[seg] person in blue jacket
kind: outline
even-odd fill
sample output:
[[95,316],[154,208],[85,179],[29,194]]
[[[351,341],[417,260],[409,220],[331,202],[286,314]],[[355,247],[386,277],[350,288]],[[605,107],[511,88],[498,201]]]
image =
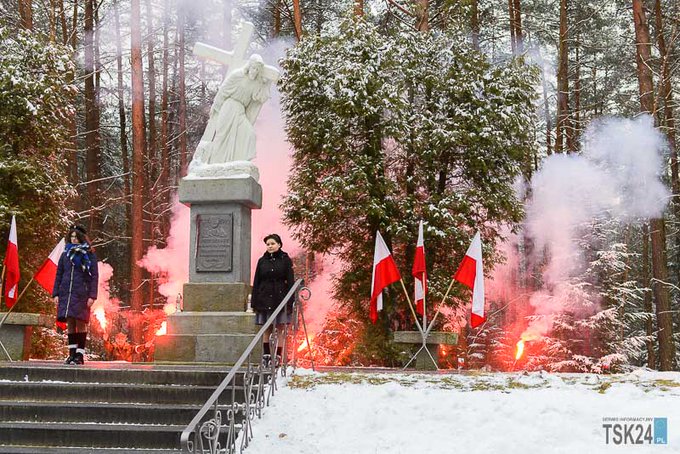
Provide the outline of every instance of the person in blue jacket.
[[69,355],[65,362],[67,364],[84,364],[84,357],[88,326],[92,305],[97,298],[98,286],[98,269],[97,260],[85,229],[78,225],[72,225],[66,237],[66,247],[59,260],[52,296],[57,306],[57,321],[67,322]]

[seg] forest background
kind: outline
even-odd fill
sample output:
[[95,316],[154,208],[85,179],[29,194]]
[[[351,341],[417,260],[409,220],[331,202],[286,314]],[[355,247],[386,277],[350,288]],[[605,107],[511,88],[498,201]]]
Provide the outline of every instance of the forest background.
[[[471,331],[451,321],[440,328],[461,331],[464,339],[457,354],[474,366],[508,367],[514,343],[536,319],[548,319],[550,326],[533,345],[535,366],[564,370],[589,370],[634,365],[670,370],[676,366],[680,342],[680,242],[676,129],[680,8],[676,0],[591,1],[547,0],[390,0],[360,1],[300,0],[224,1],[0,0],[0,237],[6,238],[12,213],[18,216],[23,286],[72,221],[86,225],[101,258],[115,270],[109,285],[128,321],[120,321],[134,345],[143,345],[152,330],[148,316],[167,302],[157,289],[167,278],[137,265],[149,248],[167,246],[176,190],[206,123],[212,99],[225,70],[193,57],[190,51],[197,40],[231,50],[242,19],[256,24],[255,50],[282,59],[284,77],[279,87],[293,158],[289,195],[282,206],[283,217],[304,249],[296,259],[310,281],[315,277],[319,254],[337,252],[328,247],[339,232],[333,221],[345,220],[353,213],[329,213],[326,207],[305,205],[299,197],[317,182],[304,177],[311,159],[304,139],[313,122],[295,110],[309,100],[310,65],[303,72],[296,61],[323,62],[334,44],[352,63],[365,52],[381,55],[385,46],[394,46],[394,66],[386,68],[384,87],[399,80],[416,88],[406,111],[419,105],[417,82],[447,76],[427,64],[441,57],[433,43],[451,51],[463,75],[461,95],[475,93],[473,84],[496,72],[501,102],[514,107],[514,129],[499,121],[495,160],[477,168],[478,201],[427,211],[422,199],[402,197],[392,206],[368,206],[365,228],[349,244],[362,244],[344,264],[331,292],[339,303],[331,312],[317,344],[330,363],[398,363],[401,355],[384,341],[391,331],[409,327],[407,305],[396,292],[387,296],[393,303],[377,327],[368,326],[366,306],[373,230],[382,229],[405,271],[410,266],[418,217],[424,217],[431,227],[426,233],[437,261],[458,262],[477,224],[484,226],[490,268],[495,262],[516,265],[511,287],[536,291],[547,285],[541,276],[551,252],[531,251],[533,240],[526,233],[524,212],[531,213],[531,189],[513,196],[517,176],[528,187],[550,156],[582,154],[592,121],[606,116],[632,118],[648,112],[662,137],[662,178],[673,196],[660,215],[631,218],[591,216],[577,227],[584,264],[564,279],[572,296],[578,289],[580,310],[562,308],[558,313],[537,313],[528,296],[519,299],[520,310],[507,310],[509,298],[490,301],[490,322],[480,331]],[[424,114],[386,123],[399,125],[377,147],[380,168],[389,161],[389,141],[418,146],[408,135],[433,133],[419,118],[434,119],[442,112],[427,108]],[[52,302],[35,285],[26,292],[23,310],[53,313]],[[432,301],[439,300],[447,287],[446,269],[433,269]],[[465,291],[456,288],[449,320],[464,319]],[[450,126],[468,140],[461,149],[476,149],[470,134],[480,123]],[[48,357],[55,347],[48,333],[36,336],[36,351]],[[410,180],[395,173],[382,181],[396,183],[408,197]],[[502,161],[494,183],[478,177]],[[474,163],[449,164],[451,171],[476,169]],[[428,184],[457,187],[446,175]],[[332,113],[341,119],[357,115],[339,108]],[[409,160],[402,160],[402,175],[409,176]],[[376,106],[381,97],[358,100]],[[372,193],[377,201],[390,193]],[[337,96],[354,96],[339,89]]]

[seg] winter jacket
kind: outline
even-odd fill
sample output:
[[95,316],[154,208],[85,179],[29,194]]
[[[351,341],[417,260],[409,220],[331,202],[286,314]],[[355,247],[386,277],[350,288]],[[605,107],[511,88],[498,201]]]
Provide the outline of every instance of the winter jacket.
[[[267,251],[258,261],[254,277],[251,301],[251,307],[257,311],[273,311],[283,299],[293,285],[295,280],[292,262],[288,254],[281,250],[272,254]],[[294,298],[291,298],[288,302],[288,310],[292,309]]]
[[68,316],[88,322],[90,317],[90,309],[87,305],[88,297],[96,301],[98,290],[98,266],[96,256],[92,251],[88,253],[91,263],[89,272],[79,267],[74,265],[64,252],[59,259],[52,297],[58,297],[57,319],[64,322]]

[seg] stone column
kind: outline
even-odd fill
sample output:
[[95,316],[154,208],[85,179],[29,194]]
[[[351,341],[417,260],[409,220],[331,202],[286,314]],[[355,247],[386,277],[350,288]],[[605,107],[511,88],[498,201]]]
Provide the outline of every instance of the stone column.
[[182,179],[179,188],[179,200],[191,207],[189,282],[184,285],[183,311],[168,316],[167,334],[156,338],[155,362],[206,362],[235,363],[257,332],[254,322],[254,314],[245,312],[250,289],[251,210],[261,208],[262,194],[261,186],[251,177],[240,178]]

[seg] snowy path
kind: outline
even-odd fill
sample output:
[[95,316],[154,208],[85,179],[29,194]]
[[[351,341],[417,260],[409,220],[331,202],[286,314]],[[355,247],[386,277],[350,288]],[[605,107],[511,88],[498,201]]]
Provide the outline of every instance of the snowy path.
[[[509,454],[550,453],[680,453],[680,373],[658,373],[643,371],[613,376],[535,373],[527,374],[436,375],[343,373],[317,374],[299,370],[278,392],[260,420],[254,420],[254,439],[246,452],[250,454],[288,454],[459,453]],[[632,445],[630,440],[637,440],[638,432],[651,428],[647,435],[653,436],[654,421],[627,422],[633,426],[625,444],[614,444],[613,428],[607,445],[603,418],[613,418],[667,418],[667,444]]]

